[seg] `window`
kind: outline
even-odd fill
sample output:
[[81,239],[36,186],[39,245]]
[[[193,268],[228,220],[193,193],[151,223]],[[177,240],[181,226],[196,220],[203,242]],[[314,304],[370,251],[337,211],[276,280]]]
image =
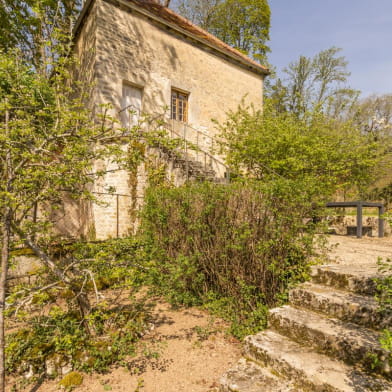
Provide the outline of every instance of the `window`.
[[171,98],[171,119],[172,119],[183,122],[187,122],[188,118],[188,94],[173,89],[172,91]]

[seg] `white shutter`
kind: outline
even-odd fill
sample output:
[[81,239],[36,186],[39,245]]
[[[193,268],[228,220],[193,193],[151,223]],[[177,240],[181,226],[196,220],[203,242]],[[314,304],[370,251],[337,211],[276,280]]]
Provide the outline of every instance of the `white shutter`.
[[122,92],[121,113],[121,120],[123,126],[129,128],[137,124],[140,116],[141,111],[142,89],[129,85],[123,84]]

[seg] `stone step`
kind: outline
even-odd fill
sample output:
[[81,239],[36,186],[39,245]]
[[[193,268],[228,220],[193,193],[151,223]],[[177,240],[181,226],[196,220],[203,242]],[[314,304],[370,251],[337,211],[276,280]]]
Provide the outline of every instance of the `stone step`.
[[368,375],[340,361],[334,360],[325,355],[314,352],[312,349],[301,345],[275,332],[268,330],[252,336],[248,336],[245,340],[245,355],[249,360],[253,360],[261,366],[265,366],[284,377],[299,388],[307,392],[364,392],[369,391],[392,392],[392,384],[380,377]]
[[298,309],[287,305],[280,308],[275,308],[270,311],[269,322],[271,328],[288,337],[298,342],[312,347],[318,351],[345,361],[350,364],[362,365],[366,368],[371,368],[374,362],[373,355],[385,359],[373,370],[385,374],[390,372],[388,364],[388,353],[382,349],[378,339],[380,335],[376,332],[350,323],[346,323],[334,318],[328,318],[314,312],[308,310]]
[[359,325],[374,329],[383,329],[392,324],[392,316],[379,311],[377,302],[373,297],[367,296],[363,296],[348,292],[337,290],[332,290],[328,287],[312,283],[306,283],[290,291],[290,303],[295,306],[309,309],[319,313],[323,313],[335,318],[345,321],[352,322]]
[[344,290],[363,295],[373,296],[376,292],[376,284],[374,279],[379,277],[377,264],[370,264],[366,265],[362,264],[358,265],[332,264],[327,265],[315,266],[312,269],[312,281],[315,283],[333,287],[342,290]]
[[241,358],[235,366],[226,372],[220,381],[220,392],[296,392],[300,391],[297,387],[293,385],[288,381],[272,373],[266,368],[258,365],[252,361],[246,360],[245,358]]

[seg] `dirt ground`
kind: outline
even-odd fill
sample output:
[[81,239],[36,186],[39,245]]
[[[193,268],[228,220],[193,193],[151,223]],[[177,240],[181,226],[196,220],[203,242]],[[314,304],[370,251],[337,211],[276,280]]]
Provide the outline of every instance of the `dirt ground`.
[[371,264],[376,264],[379,257],[383,259],[392,258],[392,236],[383,238],[373,237],[364,237],[360,239],[354,237],[333,235],[329,237],[329,244],[331,248],[328,254],[329,258],[335,262],[340,264],[355,265],[362,264],[366,265]]
[[[139,346],[140,355],[132,360],[127,368],[115,368],[107,375],[85,375],[83,384],[75,389],[75,392],[102,392],[106,391],[121,392],[213,392],[218,391],[219,380],[223,373],[233,365],[241,356],[241,343],[223,333],[227,326],[223,321],[212,317],[206,312],[195,308],[174,310],[165,302],[159,301],[155,307],[152,328],[141,340]],[[382,239],[365,237],[361,239],[344,236],[330,236],[329,241],[331,248],[329,255],[333,263],[353,265],[360,262],[359,268],[365,268],[365,264],[371,264],[375,265],[378,257],[392,258],[392,236]],[[24,392],[53,392],[61,390],[58,384],[59,379],[25,387]],[[10,384],[6,392],[12,392]]]
[[[84,375],[83,385],[75,388],[75,392],[102,392],[106,391],[119,392],[202,392],[217,391],[220,376],[240,358],[241,346],[239,342],[224,333],[228,325],[220,319],[212,318],[208,313],[198,309],[192,308],[181,310],[174,310],[166,303],[162,301],[157,303],[153,312],[153,321],[150,331],[141,340],[139,346],[140,356],[130,360],[128,368],[114,368],[110,373],[103,375],[96,374]],[[46,381],[41,385],[30,385],[22,392],[49,392],[62,391],[58,384],[59,380]],[[12,392],[12,385],[7,385],[7,392]]]

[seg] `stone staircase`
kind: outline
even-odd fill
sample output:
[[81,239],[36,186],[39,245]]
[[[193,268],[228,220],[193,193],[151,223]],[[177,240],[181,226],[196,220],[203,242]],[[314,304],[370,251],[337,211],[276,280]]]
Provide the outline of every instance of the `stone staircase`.
[[201,154],[208,154],[209,158],[203,161],[196,159],[195,155],[185,151],[182,149],[176,150],[170,149],[164,146],[155,146],[155,155],[168,165],[168,172],[174,174],[177,179],[176,185],[180,185],[187,181],[208,181],[218,183],[225,183],[229,182],[229,179],[218,175],[216,168],[219,167],[227,172],[228,170],[225,164],[220,161],[208,152],[199,149],[200,156],[204,156]]
[[[388,354],[380,347],[378,330],[392,325],[391,315],[382,315],[377,309],[377,304],[373,297],[375,290],[374,278],[377,273],[377,265],[356,265],[332,264],[315,267],[312,274],[312,281],[304,284],[290,292],[290,304],[270,311],[269,322],[269,329],[252,336],[246,337],[244,345],[244,357],[222,377],[220,391],[225,392],[289,392],[293,391],[316,392],[339,392],[392,391],[392,374],[388,364]],[[373,354],[382,359],[381,363],[369,373],[373,363]]]

